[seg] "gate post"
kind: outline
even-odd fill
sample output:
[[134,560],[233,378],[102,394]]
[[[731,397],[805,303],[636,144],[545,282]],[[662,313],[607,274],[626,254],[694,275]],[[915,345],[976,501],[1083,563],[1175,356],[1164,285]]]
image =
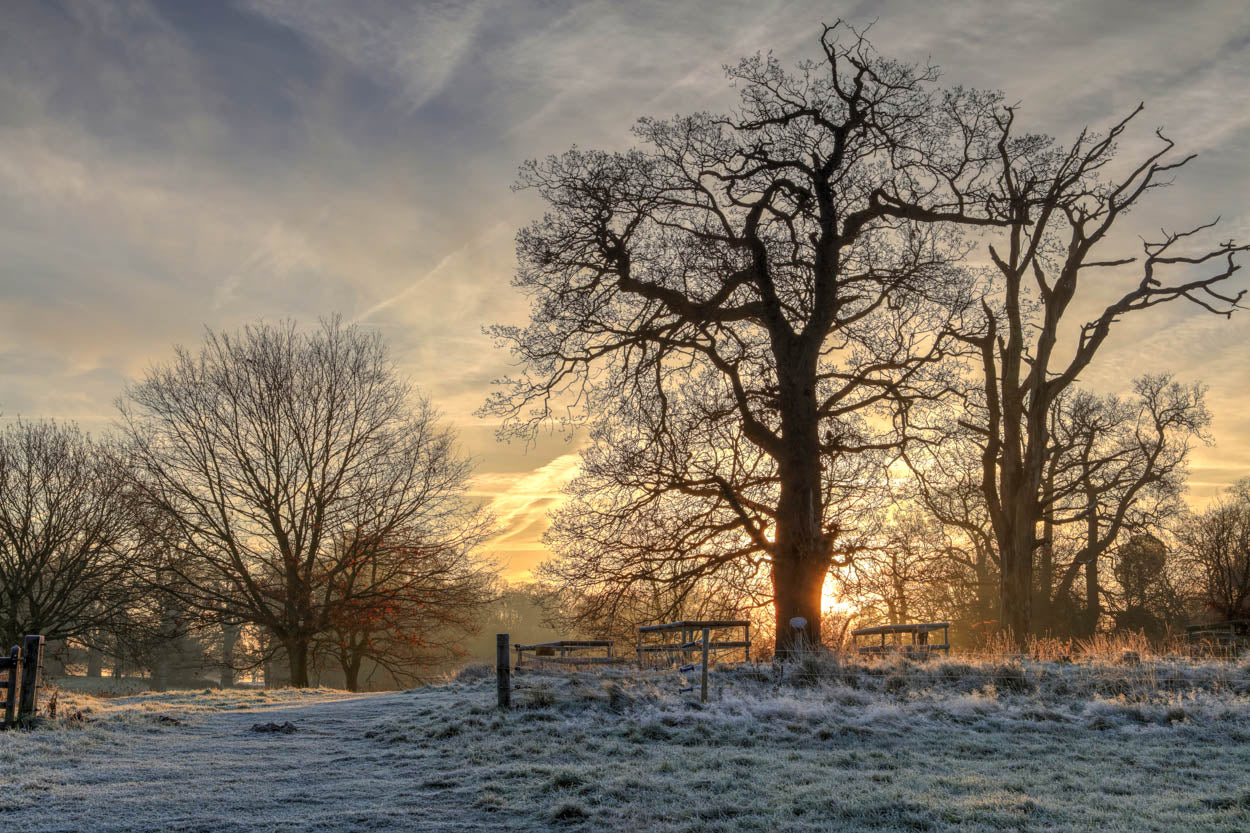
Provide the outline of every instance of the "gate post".
[[708,697],[708,674],[709,652],[710,629],[705,627],[702,631],[701,699],[706,704]]
[[28,716],[34,717],[37,711],[37,687],[41,679],[45,637],[41,635],[26,635],[23,650],[23,665],[21,679],[20,694],[18,702],[18,719]]
[[509,644],[511,636],[507,633],[499,633],[497,637],[496,667],[497,681],[497,695],[499,708],[506,709],[510,708],[511,702],[511,684],[510,649]]

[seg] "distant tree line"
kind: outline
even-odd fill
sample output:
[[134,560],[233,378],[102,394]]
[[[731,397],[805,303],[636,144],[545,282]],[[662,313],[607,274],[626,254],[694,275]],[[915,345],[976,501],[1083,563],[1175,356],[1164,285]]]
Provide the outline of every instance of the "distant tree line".
[[362,668],[406,681],[451,656],[496,592],[495,575],[478,551],[492,531],[493,519],[465,493],[471,467],[431,404],[398,375],[379,336],[333,319],[308,332],[291,323],[251,325],[234,334],[209,332],[198,353],[179,348],[172,363],[154,365],[121,396],[119,430],[98,441],[71,424],[19,420],[0,430],[0,630],[7,646],[25,632],[81,645],[95,674],[106,655],[117,668],[147,667],[157,685],[165,684],[179,649],[183,662],[212,661],[229,683],[235,669],[283,664],[285,682],[307,687],[316,668],[335,665],[348,689],[360,687]]

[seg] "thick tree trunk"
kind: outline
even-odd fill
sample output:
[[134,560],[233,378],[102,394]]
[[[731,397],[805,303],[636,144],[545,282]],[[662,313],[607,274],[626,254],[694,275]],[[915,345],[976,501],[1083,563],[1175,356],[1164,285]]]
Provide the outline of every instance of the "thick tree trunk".
[[[777,507],[772,576],[776,622],[776,653],[783,658],[821,644],[822,595],[831,562],[830,545],[825,533],[821,483],[822,450],[819,435],[819,420],[814,396],[816,359],[816,350],[798,348],[793,355],[779,354],[779,363],[793,370],[781,378],[782,435],[785,451],[778,461],[780,484]],[[801,619],[804,624],[798,629],[791,623]]]
[[1017,648],[1025,648],[1032,630],[1033,569],[1033,552],[1035,539],[1032,527],[1028,524],[1018,522],[1012,532],[1012,536],[1002,545],[1001,558],[1000,607],[1002,629]]
[[96,647],[89,647],[87,654],[87,674],[88,678],[101,678],[103,667],[103,654]]
[[289,683],[292,687],[301,688],[309,688],[309,666],[308,662],[309,644],[306,639],[292,639],[284,642],[288,656],[290,675]]
[[[819,465],[803,465],[797,477],[784,476],[778,508],[772,578],[776,619],[776,654],[786,657],[820,645],[823,588],[831,563],[823,528],[819,484]],[[796,628],[795,623],[801,619],[802,625]]]
[[[791,560],[774,562],[772,573],[776,619],[776,654],[781,657],[791,657],[820,644],[823,587],[828,571],[828,563],[813,559],[801,561]],[[803,628],[797,628],[791,623],[798,619],[804,620]]]

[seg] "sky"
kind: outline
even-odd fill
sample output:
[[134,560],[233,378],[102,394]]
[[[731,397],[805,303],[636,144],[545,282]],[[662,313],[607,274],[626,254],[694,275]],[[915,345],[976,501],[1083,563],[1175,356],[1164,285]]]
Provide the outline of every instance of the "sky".
[[[727,108],[734,102],[722,66],[748,54],[771,51],[787,64],[818,55],[819,24],[840,19],[871,28],[871,41],[883,56],[940,65],[944,83],[1003,90],[1019,106],[1020,127],[1070,140],[1084,125],[1105,126],[1146,101],[1137,131],[1121,145],[1126,156],[1148,149],[1156,126],[1198,156],[1163,195],[1130,220],[1143,235],[1222,217],[1220,239],[1250,240],[1250,8],[1241,0],[1214,2],[1020,2],[648,0],[406,2],[301,0],[63,2],[10,0],[0,31],[0,417],[73,419],[93,432],[108,430],[122,386],[212,329],[232,329],[259,318],[309,323],[334,313],[383,333],[400,368],[440,407],[478,463],[474,492],[492,503],[505,528],[491,546],[510,578],[522,578],[547,554],[538,538],[560,487],[576,471],[578,438],[544,437],[532,448],[498,444],[490,421],[474,416],[495,379],[509,372],[509,356],[481,332],[488,323],[524,323],[527,303],[511,286],[514,232],[543,212],[534,195],[510,190],[520,162],[571,147],[625,149],[636,118]],[[1191,500],[1199,504],[1250,470],[1250,310],[1228,321],[1172,304],[1124,321],[1081,381],[1100,391],[1123,391],[1138,373],[1167,371],[1208,385],[1216,446],[1197,448],[1192,457]]]

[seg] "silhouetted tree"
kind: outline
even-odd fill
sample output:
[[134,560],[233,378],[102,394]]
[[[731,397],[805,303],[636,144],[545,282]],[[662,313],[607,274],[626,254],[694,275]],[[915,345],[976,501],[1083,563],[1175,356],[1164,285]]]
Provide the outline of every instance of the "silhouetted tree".
[[918,621],[931,621],[948,617],[959,607],[953,595],[963,578],[958,573],[964,552],[947,534],[942,525],[918,509],[898,508],[883,526],[877,543],[857,556],[854,565],[844,575],[842,586],[848,596],[858,607],[860,616],[877,624],[899,624]]
[[860,36],[840,41],[841,25],[823,29],[821,59],[788,74],[773,58],[749,57],[727,72],[741,93],[736,113],[641,120],[634,132],[644,147],[623,153],[575,150],[523,166],[519,187],[537,190],[550,212],[518,235],[519,270],[514,283],[534,300],[528,328],[494,327],[526,369],[491,398],[486,410],[506,417],[503,434],[527,436],[552,419],[598,417],[578,506],[617,532],[644,525],[628,542],[564,553],[609,588],[667,579],[692,586],[708,578],[736,583],[763,573],[770,583],[782,654],[789,650],[790,618],[801,615],[818,638],[823,584],[832,566],[845,564],[859,543],[845,488],[864,465],[857,458],[901,445],[910,404],[940,391],[943,337],[968,300],[960,225],[985,221],[1004,127],[994,119],[997,95],[935,87],[936,71],[879,58]]
[[472,525],[477,512],[462,494],[470,463],[457,453],[451,431],[439,425],[435,409],[396,374],[380,337],[332,319],[313,332],[300,332],[293,324],[249,326],[236,335],[209,333],[198,356],[180,347],[172,363],[151,368],[142,381],[128,388],[119,405],[133,460],[132,488],[148,516],[155,558],[148,564],[149,578],[188,607],[223,622],[249,622],[268,632],[287,654],[291,685],[307,686],[309,651],[314,639],[330,630],[346,605],[375,605],[395,597],[398,571],[422,569],[400,558],[375,573],[353,573],[371,542],[411,537],[459,518]]
[[[1201,385],[1183,386],[1167,375],[1145,376],[1134,382],[1135,398],[1098,397],[1072,387],[1051,405],[1050,442],[1043,482],[1043,521],[1038,583],[1044,613],[1053,602],[1067,595],[1083,569],[1085,620],[1077,630],[1091,635],[1101,614],[1099,559],[1129,535],[1139,536],[1161,531],[1166,521],[1183,510],[1187,457],[1194,441],[1206,441],[1210,419]],[[1055,536],[1063,536],[1067,529],[1071,556],[1065,566],[1053,558]],[[1051,627],[1064,624],[1047,619]]]
[[0,429],[0,639],[5,647],[16,643],[24,633],[42,634],[51,640],[87,637],[109,623],[135,599],[135,588],[128,580],[125,558],[132,541],[133,520],[122,494],[123,479],[111,451],[71,424],[18,421]]
[[1250,618],[1250,478],[1240,481],[1215,500],[1204,512],[1188,516],[1182,520],[1177,531],[1179,554],[1186,566],[1195,576],[1198,599],[1206,610],[1223,620]]
[[[1003,624],[1021,641],[1031,634],[1035,555],[1041,541],[1037,532],[1046,512],[1043,482],[1050,443],[1050,416],[1054,404],[1088,367],[1116,323],[1126,315],[1182,298],[1212,313],[1229,316],[1244,293],[1220,288],[1238,269],[1234,256],[1248,247],[1226,242],[1210,247],[1186,248],[1210,223],[1143,241],[1139,258],[1112,250],[1121,219],[1193,157],[1171,158],[1173,142],[1159,133],[1160,147],[1121,175],[1111,171],[1118,143],[1140,108],[1100,137],[1084,131],[1067,149],[1038,137],[1026,138],[1027,152],[1007,141],[1002,142],[1001,193],[990,204],[1007,223],[1005,238],[988,248],[995,280],[981,303],[981,329],[963,336],[976,352],[980,387],[968,398],[966,424],[982,437],[982,488],[1001,560],[1001,603]],[[1072,326],[1069,314],[1096,272],[1106,276],[1097,282],[1099,290],[1131,264],[1139,270],[1122,293],[1080,326]],[[1004,133],[1009,129],[1015,112],[1008,107],[999,114]],[[1066,345],[1069,328],[1076,336]]]

